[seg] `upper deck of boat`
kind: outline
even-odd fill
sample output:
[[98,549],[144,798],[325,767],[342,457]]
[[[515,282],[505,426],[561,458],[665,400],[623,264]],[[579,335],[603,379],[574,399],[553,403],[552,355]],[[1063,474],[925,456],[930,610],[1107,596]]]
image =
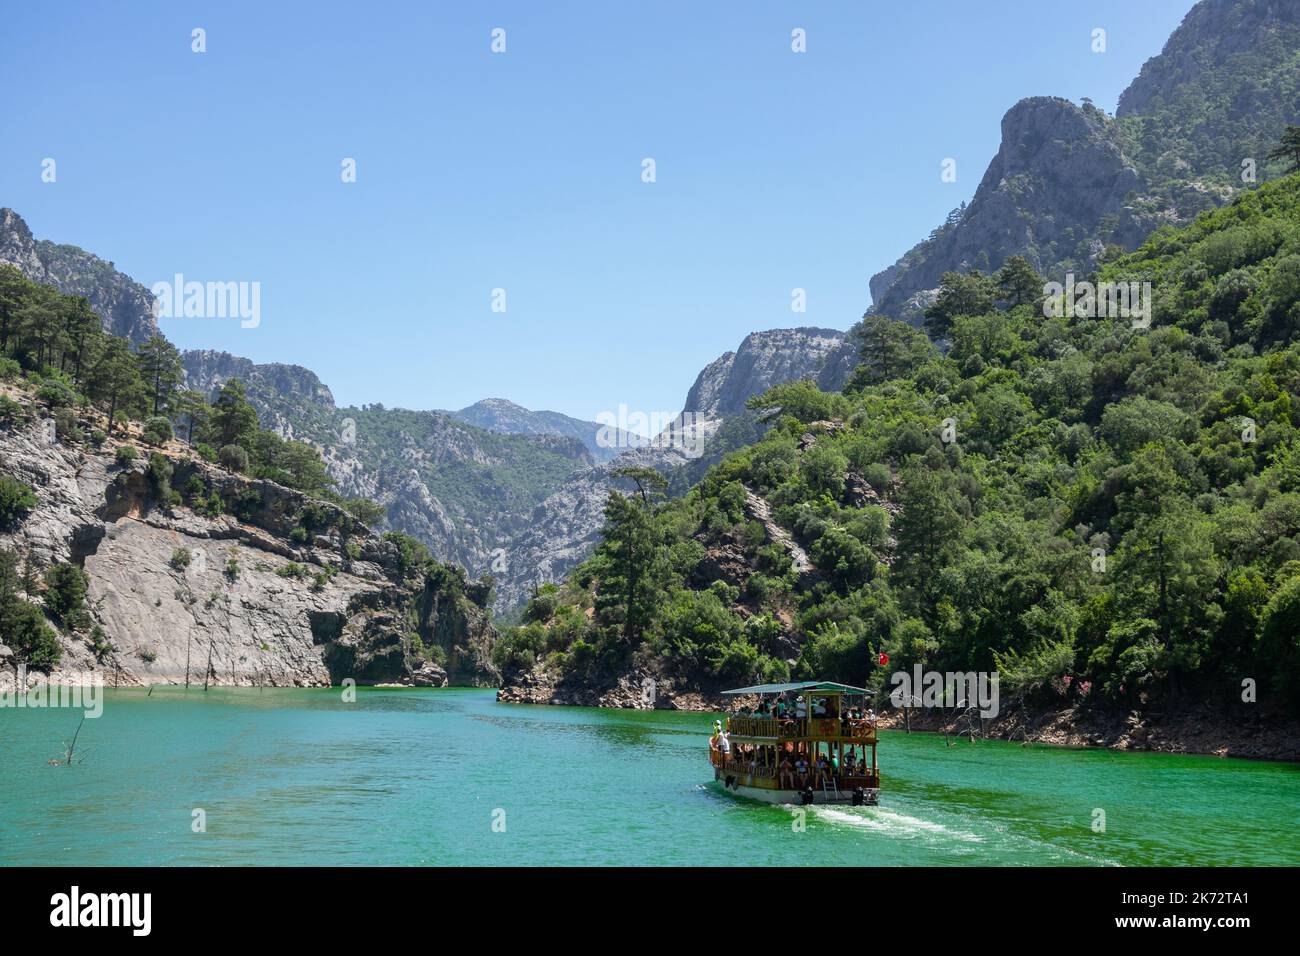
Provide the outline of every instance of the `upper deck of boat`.
[[805,695],[810,711],[813,697],[826,699],[831,716],[808,715],[802,716],[728,716],[726,728],[732,740],[767,743],[791,741],[840,741],[846,744],[874,745],[877,741],[877,728],[875,720],[864,718],[851,718],[844,716],[841,699],[846,696],[865,696],[867,690],[833,682],[810,681],[794,683],[757,685],[725,691],[730,696]]

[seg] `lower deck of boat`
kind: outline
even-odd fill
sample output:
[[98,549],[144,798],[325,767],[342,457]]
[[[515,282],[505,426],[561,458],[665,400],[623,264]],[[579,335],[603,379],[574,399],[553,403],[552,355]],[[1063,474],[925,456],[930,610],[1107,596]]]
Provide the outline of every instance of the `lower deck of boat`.
[[[744,798],[774,804],[807,805],[877,805],[879,789],[874,787],[842,789],[836,786],[829,786],[801,791],[797,789],[779,789],[771,779],[752,779],[750,775],[715,767],[715,780],[721,783],[727,791]],[[854,793],[861,788],[861,797]]]

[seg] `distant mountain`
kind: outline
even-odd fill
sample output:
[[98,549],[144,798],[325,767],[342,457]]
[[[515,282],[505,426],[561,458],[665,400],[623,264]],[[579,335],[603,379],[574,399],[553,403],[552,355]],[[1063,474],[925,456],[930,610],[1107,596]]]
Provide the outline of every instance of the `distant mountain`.
[[153,309],[154,300],[150,290],[115,269],[114,264],[72,245],[62,245],[35,239],[25,221],[12,209],[0,207],[0,263],[12,264],[31,280],[54,287],[64,294],[83,296],[101,317],[104,329],[140,345],[158,331]]
[[1066,271],[1089,272],[1109,244],[1133,250],[1159,226],[1184,224],[1202,212],[1228,201],[1242,185],[1243,162],[1254,161],[1258,179],[1281,171],[1264,160],[1287,124],[1300,121],[1300,4],[1275,0],[1202,0],[1190,12],[1159,54],[1148,62],[1120,99],[1116,118],[1085,101],[1081,106],[1057,97],[1032,97],[1013,106],[1002,120],[1002,142],[968,206],[956,211],[924,241],[869,281],[874,312],[918,322],[945,270],[993,272],[1011,255],[1024,255],[1042,274],[1060,279]]
[[533,411],[505,399],[490,397],[460,410],[445,413],[459,420],[493,432],[522,435],[551,435],[569,437],[581,441],[596,461],[608,461],[628,449],[642,446],[647,440],[635,433],[593,422],[584,421],[553,411]]
[[500,542],[521,530],[525,516],[576,470],[590,467],[596,460],[578,438],[552,433],[513,434],[476,427],[446,412],[388,409],[380,405],[338,408],[328,387],[312,371],[296,365],[260,364],[222,352],[188,351],[182,355],[188,386],[212,393],[233,377],[244,382],[262,423],[283,436],[312,442],[321,449],[329,471],[344,496],[372,498],[386,507],[390,527],[421,539],[439,557],[481,573],[489,568]]
[[686,493],[724,454],[758,440],[763,430],[755,414],[744,407],[747,400],[776,384],[802,379],[817,381],[824,388],[840,389],[856,362],[856,348],[841,331],[815,328],[775,329],[748,334],[735,351],[728,351],[704,367],[687,393],[677,428],[685,422],[687,441],[672,441],[663,436],[651,446],[630,450],[615,459],[571,475],[533,511],[519,533],[503,544],[503,553],[493,574],[497,581],[497,610],[508,611],[523,604],[538,584],[559,580],[589,554],[599,541],[604,505],[610,491],[625,486],[612,475],[615,468],[633,465],[654,467],[668,478],[670,495]]

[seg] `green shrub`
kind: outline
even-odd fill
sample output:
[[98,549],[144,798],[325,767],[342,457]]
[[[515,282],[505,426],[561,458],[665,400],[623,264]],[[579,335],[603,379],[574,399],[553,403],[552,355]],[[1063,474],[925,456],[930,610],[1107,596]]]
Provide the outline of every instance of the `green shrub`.
[[180,495],[174,492],[171,486],[171,478],[174,472],[174,467],[169,459],[156,452],[150,455],[149,464],[149,476],[157,500],[166,507],[179,503]]
[[38,500],[31,487],[11,477],[0,475],[0,528],[7,528],[27,512],[36,507]]
[[290,561],[275,572],[280,576],[290,579],[301,580],[306,579],[311,573],[309,568],[305,565]]
[[68,384],[59,379],[48,379],[39,386],[36,393],[38,400],[47,405],[48,408],[52,409],[75,406],[78,402],[79,397]]
[[887,495],[892,487],[892,474],[888,465],[881,463],[874,463],[867,466],[863,471],[863,478],[872,489],[879,495]]
[[54,565],[46,571],[44,578],[46,586],[45,601],[47,610],[59,621],[74,629],[80,629],[86,624],[85,605],[88,583],[88,577],[85,571],[77,565],[65,563]]
[[79,443],[85,440],[85,434],[80,425],[78,417],[71,408],[60,408],[55,410],[54,417],[57,437],[64,442]]
[[175,548],[169,562],[170,566],[175,570],[182,571],[186,569],[190,566],[192,559],[192,554],[188,549],[182,548]]
[[90,646],[92,652],[99,663],[103,664],[108,656],[117,649],[107,637],[101,626],[96,625],[91,629]]
[[222,447],[218,455],[218,460],[221,465],[229,470],[242,473],[247,471],[249,466],[249,457],[247,451],[240,446],[231,444]]
[[116,461],[119,466],[126,467],[130,465],[138,459],[139,454],[136,448],[130,445],[122,445],[117,448],[116,455]]
[[314,592],[319,592],[323,590],[333,578],[337,570],[332,567],[326,567],[313,575],[310,589]]
[[155,416],[148,419],[143,425],[142,434],[143,441],[155,446],[163,446],[173,438],[173,430],[171,422],[164,416]]
[[6,619],[5,641],[14,653],[17,660],[34,669],[48,670],[58,665],[61,659],[62,651],[54,632],[49,626],[36,606],[20,599],[10,600],[4,615]]
[[7,396],[0,394],[0,423],[7,427],[17,424],[26,420],[26,412],[21,404]]

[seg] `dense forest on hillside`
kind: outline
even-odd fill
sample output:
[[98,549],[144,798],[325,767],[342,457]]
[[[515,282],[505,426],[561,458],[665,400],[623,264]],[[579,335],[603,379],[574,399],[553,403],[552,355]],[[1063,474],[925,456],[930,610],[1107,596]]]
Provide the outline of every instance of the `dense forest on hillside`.
[[906,324],[870,314],[853,332],[863,360],[843,394],[821,392],[809,383],[782,384],[750,403],[770,421],[763,439],[724,458],[687,496],[666,501],[654,472],[633,471],[638,493],[610,495],[603,544],[562,586],[544,587],[526,609],[526,623],[498,641],[497,662],[516,676],[537,669],[561,681],[605,684],[634,669],[704,690],[762,679],[821,677],[879,688],[885,672],[916,663],[940,670],[998,670],[1004,692],[1056,699],[1083,696],[1125,704],[1184,697],[1239,699],[1248,678],[1272,704],[1300,695],[1300,174],[1246,192],[1184,229],[1162,228],[1136,252],[1103,262],[1095,282],[1150,282],[1155,299],[1149,328],[1126,317],[1046,317],[1044,280],[1021,258],[991,275],[949,273],[927,320],[945,349]]
[[[102,330],[100,318],[83,297],[61,294],[52,287],[32,282],[10,265],[0,263],[0,381],[20,383],[32,390],[55,422],[59,440],[100,445],[113,432],[125,433],[131,421],[143,422],[140,435],[146,444],[161,446],[174,439],[192,445],[195,453],[224,467],[343,504],[365,521],[380,517],[369,501],[345,501],[336,493],[317,449],[307,442],[285,440],[261,426],[240,380],[229,381],[211,401],[200,392],[184,390],[180,354],[162,335],[155,335],[134,350],[128,340]],[[19,404],[0,395],[0,424],[9,424],[24,413]],[[95,412],[104,428],[84,429],[76,412]]]

